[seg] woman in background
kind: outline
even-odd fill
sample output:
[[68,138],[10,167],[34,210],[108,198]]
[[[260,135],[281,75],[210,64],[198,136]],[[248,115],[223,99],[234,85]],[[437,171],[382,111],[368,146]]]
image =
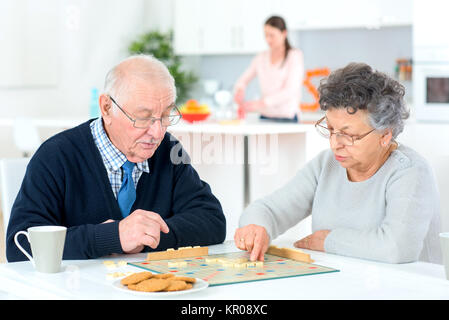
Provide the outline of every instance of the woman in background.
[[[284,19],[278,16],[272,16],[265,23],[264,28],[265,38],[270,50],[262,52],[255,57],[249,67],[238,80],[234,89],[235,94],[234,99],[243,112],[261,112],[261,119],[266,119],[289,122],[297,122],[298,120],[301,90],[303,79],[304,68],[303,55],[299,49],[292,48],[287,37],[287,28]],[[258,77],[262,96],[261,100],[254,100],[244,101],[245,90],[249,82],[256,76]]]

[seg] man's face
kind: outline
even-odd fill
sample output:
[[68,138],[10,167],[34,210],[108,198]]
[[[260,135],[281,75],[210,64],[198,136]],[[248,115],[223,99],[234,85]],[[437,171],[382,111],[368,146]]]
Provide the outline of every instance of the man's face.
[[152,157],[164,137],[166,130],[161,124],[159,120],[149,127],[144,129],[134,127],[134,123],[124,114],[124,112],[133,119],[161,118],[170,114],[170,110],[169,106],[174,102],[174,96],[172,91],[168,87],[160,86],[149,86],[147,82],[136,79],[127,92],[118,97],[112,97],[115,101],[124,111],[121,111],[107,95],[100,98],[100,106],[103,102],[109,104],[108,112],[104,112],[101,106],[105,129],[112,143],[126,156],[128,160],[135,163],[144,161]]

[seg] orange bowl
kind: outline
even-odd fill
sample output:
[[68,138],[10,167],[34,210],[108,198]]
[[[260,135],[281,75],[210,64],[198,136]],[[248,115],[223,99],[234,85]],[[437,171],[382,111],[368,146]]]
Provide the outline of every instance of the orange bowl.
[[193,122],[202,121],[208,118],[210,114],[211,113],[183,113],[181,118],[188,122],[193,123]]

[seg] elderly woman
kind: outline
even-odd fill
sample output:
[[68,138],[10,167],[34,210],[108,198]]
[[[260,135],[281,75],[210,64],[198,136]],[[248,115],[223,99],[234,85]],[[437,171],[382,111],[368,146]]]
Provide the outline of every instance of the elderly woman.
[[[295,247],[321,251],[342,255],[393,263],[401,263],[422,260],[437,262],[441,259],[438,248],[439,204],[438,190],[432,169],[423,157],[410,148],[397,142],[396,138],[403,131],[404,121],[409,115],[403,100],[404,87],[396,81],[364,64],[353,63],[334,72],[321,82],[319,89],[321,109],[327,112],[316,124],[317,131],[330,142],[330,149],[322,152],[297,173],[290,182],[270,195],[254,202],[244,211],[240,219],[240,228],[236,230],[234,239],[237,247],[251,252],[251,260],[262,260],[270,241],[308,216],[312,215],[312,234],[296,242]],[[424,241],[427,235],[431,241]]]

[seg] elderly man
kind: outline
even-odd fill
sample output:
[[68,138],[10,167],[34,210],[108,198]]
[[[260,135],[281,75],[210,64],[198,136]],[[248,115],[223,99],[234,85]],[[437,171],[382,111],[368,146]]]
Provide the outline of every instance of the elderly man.
[[[63,259],[80,259],[95,258],[114,253],[132,253],[186,246],[205,245],[220,243],[225,239],[226,224],[220,203],[213,195],[207,183],[201,181],[178,142],[166,131],[168,126],[176,124],[181,116],[175,105],[176,91],[173,78],[163,64],[152,57],[142,55],[129,57],[113,68],[106,76],[105,89],[99,100],[101,112],[101,118],[88,121],[74,128],[58,134],[44,142],[29,163],[20,191],[13,206],[7,233],[7,258],[9,262],[27,259],[14,245],[14,236],[17,231],[40,225],[62,225],[68,227]],[[30,247],[25,238],[20,240],[23,247],[30,251]]]

